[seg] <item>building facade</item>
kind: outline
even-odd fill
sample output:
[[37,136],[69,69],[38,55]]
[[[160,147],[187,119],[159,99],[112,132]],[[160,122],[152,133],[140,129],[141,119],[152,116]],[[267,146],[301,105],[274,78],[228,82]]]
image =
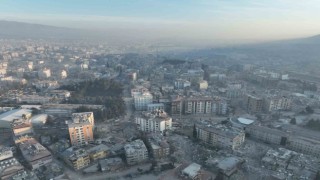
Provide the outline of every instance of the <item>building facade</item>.
[[143,162],[147,160],[149,156],[148,155],[148,151],[143,141],[139,139],[136,140],[129,143],[124,146],[125,154],[127,162],[128,165],[132,165],[137,164],[141,162]]
[[244,142],[245,138],[245,134],[243,131],[234,129],[225,129],[213,127],[209,127],[198,125],[197,127],[196,125],[197,138],[201,140],[207,144],[213,146],[228,148],[234,150],[241,146]]
[[140,111],[147,110],[147,105],[152,103],[153,101],[153,96],[148,92],[143,92],[145,93],[135,95],[134,98],[134,105],[136,110]]
[[87,112],[83,113],[76,113],[72,114],[72,122],[68,123],[68,127],[71,145],[74,146],[81,146],[93,141],[93,134],[94,122],[93,113],[91,112]]
[[140,117],[136,117],[135,122],[138,126],[138,129],[145,132],[159,132],[163,133],[166,130],[170,130],[172,127],[172,118],[167,115],[167,113],[162,110],[155,110],[157,111],[149,112],[142,112],[142,114]]

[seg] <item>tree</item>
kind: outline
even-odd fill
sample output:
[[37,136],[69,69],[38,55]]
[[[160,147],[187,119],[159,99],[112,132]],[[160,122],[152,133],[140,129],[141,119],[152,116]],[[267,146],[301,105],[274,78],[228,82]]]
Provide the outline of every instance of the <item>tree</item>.
[[296,118],[292,118],[290,122],[290,124],[296,125]]
[[194,123],[193,130],[193,138],[196,139],[197,138],[197,134],[196,125]]
[[308,105],[306,108],[306,112],[310,114],[314,113],[314,110]]

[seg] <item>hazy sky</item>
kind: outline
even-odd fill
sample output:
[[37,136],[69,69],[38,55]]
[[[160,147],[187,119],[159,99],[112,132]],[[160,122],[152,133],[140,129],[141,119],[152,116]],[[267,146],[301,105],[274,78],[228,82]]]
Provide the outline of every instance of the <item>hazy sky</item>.
[[227,41],[284,39],[288,38],[308,36],[320,34],[320,0],[0,0],[0,19],[5,20],[12,20],[60,26],[93,29],[120,29],[125,32],[128,29],[142,34],[164,38],[176,37],[203,40],[227,40]]

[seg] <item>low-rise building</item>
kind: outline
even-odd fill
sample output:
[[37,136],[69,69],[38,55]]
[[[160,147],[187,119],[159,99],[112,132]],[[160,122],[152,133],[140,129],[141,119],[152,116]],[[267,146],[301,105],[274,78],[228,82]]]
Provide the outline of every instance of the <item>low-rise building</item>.
[[88,166],[90,163],[90,159],[89,155],[85,149],[74,149],[71,147],[62,153],[62,156],[64,160],[68,165],[72,167],[76,170],[78,170]]
[[187,176],[190,179],[194,180],[199,179],[200,174],[201,170],[201,165],[200,165],[196,163],[193,163],[191,164],[184,169],[182,170],[182,174],[183,176]]
[[4,113],[0,115],[0,128],[11,128],[11,126],[14,120],[15,121],[22,120],[31,118],[32,114],[32,111],[28,109],[15,109]]
[[149,138],[148,139],[149,143],[151,147],[151,153],[154,159],[160,159],[168,157],[170,153],[170,147],[168,143],[164,137],[160,134],[151,134]]
[[0,161],[0,179],[3,180],[10,180],[16,175],[24,171],[24,167],[22,166],[16,158],[11,157],[11,158]]
[[87,150],[88,153],[90,157],[91,161],[97,161],[95,160],[106,158],[109,153],[110,150],[109,147],[103,144],[102,144],[95,146],[88,149]]
[[139,164],[137,163],[143,162],[147,160],[149,156],[148,155],[148,151],[143,141],[139,139],[136,140],[126,144],[124,147],[126,159],[127,160],[127,164],[130,165]]
[[115,171],[123,167],[124,165],[124,164],[121,158],[117,158],[117,157],[115,158],[109,158],[101,160],[99,160],[99,164],[102,172],[107,172],[105,171],[110,172]]
[[18,146],[23,156],[27,162],[30,168],[35,169],[36,169],[44,165],[52,162],[52,156],[50,152],[43,146],[33,138],[28,138],[18,144]]

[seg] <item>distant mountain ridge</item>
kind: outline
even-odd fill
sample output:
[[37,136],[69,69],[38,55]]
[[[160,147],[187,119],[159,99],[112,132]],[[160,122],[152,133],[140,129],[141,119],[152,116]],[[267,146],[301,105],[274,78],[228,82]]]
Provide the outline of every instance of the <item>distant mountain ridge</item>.
[[76,29],[60,27],[51,26],[38,24],[34,24],[26,23],[11,21],[6,21],[2,20],[1,22],[0,20],[0,38],[47,38],[68,39],[75,39],[80,38],[85,35],[86,35],[86,31]]

